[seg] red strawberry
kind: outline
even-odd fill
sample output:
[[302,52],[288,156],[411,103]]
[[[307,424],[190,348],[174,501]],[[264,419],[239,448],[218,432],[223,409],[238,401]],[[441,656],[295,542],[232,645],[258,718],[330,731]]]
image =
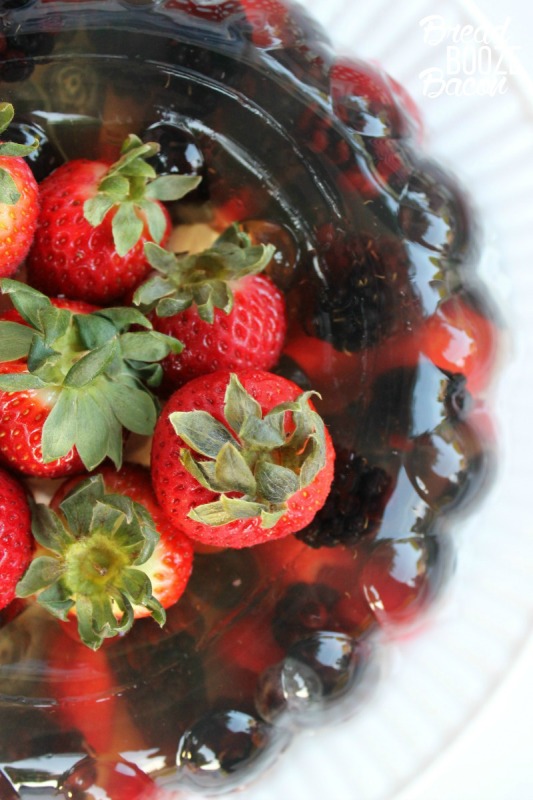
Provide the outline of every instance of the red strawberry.
[[380,137],[384,136],[403,137],[413,132],[417,138],[421,139],[421,121],[413,101],[402,87],[378,66],[361,60],[343,58],[337,60],[330,71],[330,83],[333,108],[338,117],[357,132],[366,136]]
[[72,769],[62,777],[60,788],[63,797],[67,798],[86,797],[99,797],[111,800],[176,800],[176,793],[171,794],[157,786],[153,779],[134,763],[126,760],[120,756],[112,756],[104,758],[95,758],[88,756],[76,763]]
[[[8,276],[14,273],[26,256],[33,239],[39,211],[39,189],[30,168],[23,158],[36,147],[7,142],[0,142],[0,277]],[[14,115],[13,108],[10,104],[0,103],[0,134],[8,127]]]
[[472,394],[477,394],[485,389],[493,376],[498,352],[499,337],[495,325],[463,298],[458,295],[454,295],[440,305],[432,316],[428,318],[422,329],[422,352],[427,356],[443,371],[463,373],[467,378],[467,387]]
[[200,375],[222,369],[236,371],[250,367],[269,370],[277,362],[286,334],[285,302],[282,294],[267,276],[259,274],[271,261],[274,251],[271,245],[251,245],[249,237],[235,225],[227,229],[210,248],[198,254],[177,257],[158,247],[146,245],[147,255],[158,274],[137,290],[133,301],[145,309],[155,308],[150,318],[156,330],[181,340],[185,350],[178,356],[168,356],[163,363],[164,374],[172,385],[178,386]]
[[28,282],[50,295],[60,295],[105,305],[118,299],[134,288],[147,274],[150,268],[144,254],[143,244],[149,240],[164,244],[170,233],[170,218],[161,200],[178,199],[197,186],[201,179],[193,176],[168,175],[156,177],[155,170],[144,160],[158,152],[159,144],[143,143],[136,136],[130,136],[123,145],[121,158],[112,166],[106,162],[81,159],[68,162],[55,170],[40,185],[41,209],[34,241],[28,257]]
[[252,41],[258,47],[267,49],[279,47],[281,44],[286,47],[294,44],[299,33],[298,29],[292,30],[290,13],[286,3],[276,0],[241,0],[248,21],[252,28]]
[[180,350],[179,343],[151,330],[149,321],[134,309],[111,309],[90,311],[91,307],[79,302],[52,301],[29,286],[5,278],[0,284],[3,291],[11,297],[16,310],[6,312],[0,320],[0,459],[23,474],[39,477],[58,477],[95,468],[108,456],[119,466],[121,462],[124,430],[147,435],[152,433],[158,411],[158,403],[148,387],[157,385],[162,373],[158,362],[172,350]]
[[31,521],[29,507],[25,492],[20,484],[4,470],[0,470],[0,609],[5,608],[15,597],[15,588],[18,581],[26,569],[31,559],[32,552]]
[[236,374],[218,372],[195,379],[174,393],[163,410],[155,430],[152,446],[152,480],[160,505],[175,525],[192,538],[207,544],[239,548],[278,538],[299,530],[309,523],[325,501],[332,481],[334,452],[330,436],[310,401],[310,393],[302,393],[299,387],[290,381],[263,371],[252,369]]
[[62,485],[48,507],[38,504],[34,516],[33,532],[41,548],[16,589],[19,596],[37,595],[37,601],[53,614],[64,620],[75,613],[81,640],[93,649],[99,648],[105,639],[130,630],[135,619],[151,615],[163,626],[166,617],[164,609],[174,604],[183,593],[192,569],[193,548],[189,540],[171,525],[158,507],[153,493],[148,467],[126,463],[119,472],[104,467],[88,479],[74,478]]

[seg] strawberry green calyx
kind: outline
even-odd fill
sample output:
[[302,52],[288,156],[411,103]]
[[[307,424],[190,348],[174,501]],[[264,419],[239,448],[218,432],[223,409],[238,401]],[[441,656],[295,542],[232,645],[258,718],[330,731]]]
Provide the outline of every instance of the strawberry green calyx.
[[[326,446],[324,422],[308,401],[315,392],[304,392],[296,400],[279,404],[263,416],[261,407],[244,388],[236,375],[232,374],[226,390],[224,408],[225,425],[205,411],[173,412],[169,418],[174,430],[189,447],[181,449],[180,455],[183,466],[202,486],[219,495],[219,499],[196,507],[189,512],[190,519],[212,526],[224,525],[239,519],[259,517],[263,528],[272,528],[288,510],[287,503],[293,495],[310,485],[326,464]],[[195,459],[191,451],[199,455],[201,459]]]
[[33,504],[32,532],[38,543],[46,552],[40,550],[17,585],[16,590],[19,597],[37,596],[37,602],[53,615],[65,621],[75,612],[81,640],[92,649],[97,650],[105,639],[127,632],[133,626],[135,606],[144,606],[161,626],[165,624],[165,611],[153,594],[150,578],[140,567],[148,561],[160,539],[154,521],[146,508],[124,495],[106,493],[102,475],[96,475],[77,485],[60,504],[60,515],[44,504]]
[[215,307],[229,314],[233,305],[233,293],[230,284],[242,278],[262,272],[270,262],[276,250],[272,245],[252,245],[249,237],[234,224],[225,230],[209,248],[197,254],[175,255],[149,242],[145,244],[145,253],[150,264],[159,273],[139,287],[134,296],[134,303],[146,310],[154,309],[159,317],[174,316],[195,303],[200,318],[209,323],[213,323]]
[[166,219],[158,201],[162,202],[178,200],[197,187],[201,180],[200,177],[170,174],[158,176],[154,169],[146,160],[156,154],[161,147],[154,142],[145,143],[132,133],[125,141],[121,150],[121,156],[108,170],[100,182],[95,196],[88,199],[84,205],[84,215],[88,222],[95,227],[101,224],[106,215],[113,208],[116,212],[112,219],[112,230],[116,251],[121,257],[132,249],[141,237],[146,222],[151,238],[158,243],[162,240],[166,227]]
[[149,320],[136,309],[117,307],[80,314],[56,306],[42,293],[18,281],[3,279],[0,283],[1,291],[10,296],[13,304],[26,324],[5,320],[0,320],[0,337],[2,341],[2,362],[13,362],[21,358],[26,361],[27,371],[16,370],[0,375],[0,390],[11,392],[28,391],[40,392],[51,409],[42,431],[42,456],[45,463],[59,459],[75,447],[87,469],[92,470],[108,457],[120,468],[122,457],[124,429],[142,435],[151,435],[159,412],[158,402],[150,389],[159,385],[162,377],[161,360],[171,353],[179,353],[183,347],[178,340],[154,331]]
[[[20,194],[13,179],[7,170],[0,167],[0,202],[9,205],[15,205],[20,198]],[[0,156],[24,157],[34,151],[40,143],[36,137],[31,145],[24,145],[12,142],[0,142]],[[9,103],[0,103],[0,135],[8,128],[12,121],[14,116],[14,107]]]

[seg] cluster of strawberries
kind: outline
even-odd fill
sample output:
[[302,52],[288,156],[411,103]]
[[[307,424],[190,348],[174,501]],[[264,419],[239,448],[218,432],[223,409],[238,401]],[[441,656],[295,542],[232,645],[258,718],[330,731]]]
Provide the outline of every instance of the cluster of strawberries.
[[[209,248],[199,253],[171,253],[167,247],[172,226],[165,202],[179,200],[198,185],[199,177],[157,174],[149,161],[159,147],[130,135],[115,164],[81,159],[61,165],[38,185],[24,158],[32,146],[0,143],[0,290],[12,303],[0,316],[0,479],[0,610],[17,597],[33,597],[59,619],[76,618],[81,641],[96,650],[105,639],[128,630],[136,617],[150,615],[163,625],[166,608],[178,600],[191,574],[194,544],[241,548],[296,532],[308,524],[326,500],[332,479],[334,454],[331,439],[307,392],[272,372],[285,342],[286,319],[283,295],[264,272],[275,252],[272,246],[253,242],[236,223],[220,233]],[[37,478],[65,478],[49,505],[36,503],[15,475]],[[130,433],[152,438],[151,468],[123,461],[123,447]],[[13,107],[0,103],[0,134],[13,119]],[[162,386],[171,388],[170,397],[162,401]],[[11,277],[24,271],[24,282]]]

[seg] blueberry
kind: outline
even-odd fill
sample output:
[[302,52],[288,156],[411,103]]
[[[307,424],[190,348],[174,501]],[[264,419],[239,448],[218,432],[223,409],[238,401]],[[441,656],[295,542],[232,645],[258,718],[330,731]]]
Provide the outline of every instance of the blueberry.
[[203,173],[205,166],[203,155],[193,135],[184,128],[173,124],[158,122],[149,126],[145,131],[142,137],[144,141],[152,141],[160,145],[160,152],[151,160],[157,171],[161,173],[176,173],[190,175],[199,175]]
[[466,378],[459,373],[451,374],[444,372],[434,365],[430,360],[420,356],[417,367],[413,375],[410,406],[410,419],[409,433],[410,437],[415,437],[421,434],[432,431],[447,419],[456,420],[464,419],[467,415],[472,406],[472,398],[466,387]]
[[494,468],[493,455],[481,439],[477,431],[467,421],[455,424],[445,422],[434,430],[417,436],[405,460],[405,469],[414,487],[430,507],[440,512],[463,511],[482,495],[493,476]]
[[291,646],[284,660],[265,671],[259,680],[256,695],[256,705],[259,712],[267,721],[290,728],[314,726],[337,721],[352,712],[361,699],[363,678],[367,676],[370,648],[345,634],[327,631],[319,631]]
[[207,714],[193,725],[182,737],[179,743],[176,759],[178,770],[178,777],[185,783],[201,790],[217,793],[240,786],[272,763],[288,741],[286,733],[242,711],[231,709]]
[[472,213],[465,200],[464,195],[451,176],[432,161],[424,160],[412,171],[399,202],[398,217],[401,229],[406,238],[421,245],[431,251],[434,257],[454,260],[463,259],[470,255],[474,244]]
[[43,128],[35,122],[23,119],[18,119],[9,126],[5,135],[6,139],[22,144],[31,145],[36,137],[39,141],[39,147],[25,157],[37,181],[40,182],[56,168],[62,164],[64,160],[62,156],[49,140]]

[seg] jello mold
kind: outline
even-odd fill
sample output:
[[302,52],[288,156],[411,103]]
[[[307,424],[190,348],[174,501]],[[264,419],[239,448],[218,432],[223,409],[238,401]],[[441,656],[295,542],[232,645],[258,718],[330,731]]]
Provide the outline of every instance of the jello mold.
[[[298,729],[334,722],[354,712],[371,689],[383,639],[398,626],[409,626],[436,600],[454,568],[453,528],[483,494],[492,476],[495,449],[484,403],[498,351],[498,315],[476,271],[480,234],[467,197],[454,178],[425,153],[421,117],[404,91],[377,66],[335,55],[327,36],[300,6],[269,0],[125,2],[9,2],[2,13],[4,46],[0,55],[0,96],[18,110],[14,133],[39,132],[42,146],[32,166],[40,178],[68,157],[114,156],[125,133],[161,141],[162,169],[177,167],[204,179],[190,202],[172,208],[176,226],[220,226],[233,221],[279,248],[269,274],[286,295],[290,331],[276,371],[321,394],[317,403],[336,445],[336,473],[330,497],[313,522],[297,536],[242,551],[197,552],[190,586],[161,629],[141,620],[125,638],[91,655],[34,604],[3,615],[0,631],[0,787],[14,797],[53,787],[60,797],[89,798],[93,790],[111,798],[166,797],[175,790],[220,794],[240,786],[272,763]],[[53,648],[69,649],[71,665],[53,668]]]

